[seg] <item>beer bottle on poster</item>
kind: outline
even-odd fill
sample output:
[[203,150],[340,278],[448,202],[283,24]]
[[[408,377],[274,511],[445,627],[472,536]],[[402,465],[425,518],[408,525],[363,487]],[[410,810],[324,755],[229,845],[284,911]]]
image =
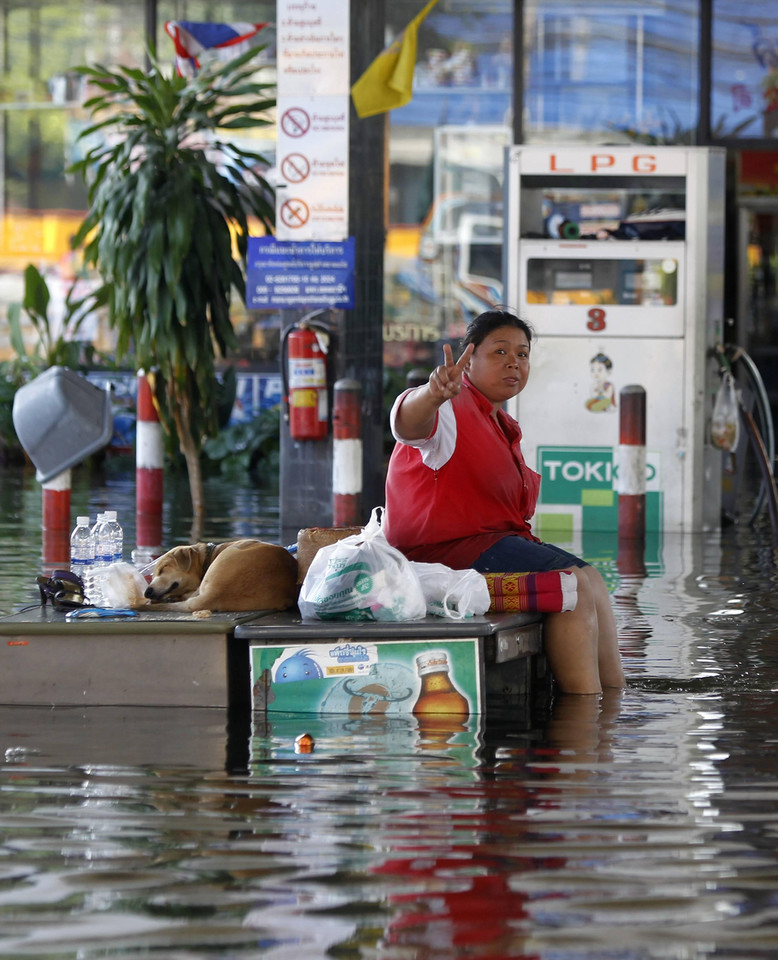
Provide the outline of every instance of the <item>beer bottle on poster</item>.
[[412,712],[416,715],[431,714],[449,714],[459,716],[469,716],[469,705],[467,700],[451,681],[448,657],[445,650],[433,650],[417,655],[416,660],[418,674],[421,679],[421,686],[418,698]]

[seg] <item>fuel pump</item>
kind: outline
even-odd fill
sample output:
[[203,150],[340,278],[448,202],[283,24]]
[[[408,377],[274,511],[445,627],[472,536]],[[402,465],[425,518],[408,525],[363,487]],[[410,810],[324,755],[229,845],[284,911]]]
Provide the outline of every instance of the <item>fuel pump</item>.
[[504,259],[506,301],[533,325],[532,374],[526,388],[506,406],[522,425],[524,458],[543,478],[533,526],[542,538],[566,529],[571,550],[579,549],[572,533],[619,530],[619,493],[623,493],[619,431],[622,408],[636,386],[646,391],[645,514],[647,532],[715,530],[720,522],[722,452],[709,442],[712,401],[720,377],[710,353],[723,310],[726,156],[723,148],[637,145],[605,147],[582,144],[514,145],[507,149]]

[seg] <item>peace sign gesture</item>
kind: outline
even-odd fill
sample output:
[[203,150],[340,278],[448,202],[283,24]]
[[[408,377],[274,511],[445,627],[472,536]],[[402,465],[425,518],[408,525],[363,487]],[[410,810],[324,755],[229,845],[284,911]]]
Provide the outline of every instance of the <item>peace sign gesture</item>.
[[433,370],[427,383],[405,393],[396,412],[394,424],[395,436],[404,440],[424,439],[429,436],[435,425],[438,408],[445,402],[458,394],[462,387],[462,377],[469,360],[475,348],[473,344],[468,344],[458,361],[454,361],[451,346],[447,344],[443,346],[444,362]]
[[448,344],[444,344],[443,348],[444,356],[444,363],[436,367],[429,376],[428,387],[431,396],[436,402],[441,403],[455,396],[460,392],[462,385],[462,375],[475,348],[472,343],[467,345],[458,361],[454,362],[452,347]]

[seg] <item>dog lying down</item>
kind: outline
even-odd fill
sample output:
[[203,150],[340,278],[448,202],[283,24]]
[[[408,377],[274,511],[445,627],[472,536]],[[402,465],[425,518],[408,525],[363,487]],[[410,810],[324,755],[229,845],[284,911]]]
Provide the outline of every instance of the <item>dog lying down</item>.
[[258,540],[243,539],[216,544],[199,543],[174,547],[156,561],[152,578],[145,592],[145,601],[138,597],[138,608],[199,613],[204,616],[206,611],[238,612],[258,610],[282,610],[296,605],[299,590],[297,561],[285,547]]

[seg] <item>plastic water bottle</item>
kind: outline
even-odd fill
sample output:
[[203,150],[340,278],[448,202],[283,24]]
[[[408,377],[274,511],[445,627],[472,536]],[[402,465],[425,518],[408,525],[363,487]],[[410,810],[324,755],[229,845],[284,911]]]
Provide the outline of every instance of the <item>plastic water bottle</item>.
[[117,520],[117,511],[109,510],[103,514],[103,519],[96,534],[95,551],[97,589],[100,605],[105,606],[110,606],[111,602],[106,589],[107,570],[113,564],[121,561],[123,556],[123,531]]
[[105,572],[112,561],[113,553],[112,544],[105,530],[106,520],[106,513],[99,513],[96,522],[92,528],[92,535],[94,539],[95,549],[93,572],[93,588],[91,602],[96,606],[104,606],[104,588]]
[[117,519],[117,515],[116,511],[106,511],[105,518],[112,544],[112,555],[111,563],[117,563],[123,561],[123,530]]
[[94,524],[91,529],[92,536],[96,543],[97,531],[100,525],[103,521],[105,516],[104,513],[97,513],[95,524]]
[[86,516],[78,516],[76,525],[73,530],[70,537],[70,571],[80,577],[84,585],[85,598],[90,599],[90,593],[93,589],[95,554],[95,542],[89,524],[90,518]]

